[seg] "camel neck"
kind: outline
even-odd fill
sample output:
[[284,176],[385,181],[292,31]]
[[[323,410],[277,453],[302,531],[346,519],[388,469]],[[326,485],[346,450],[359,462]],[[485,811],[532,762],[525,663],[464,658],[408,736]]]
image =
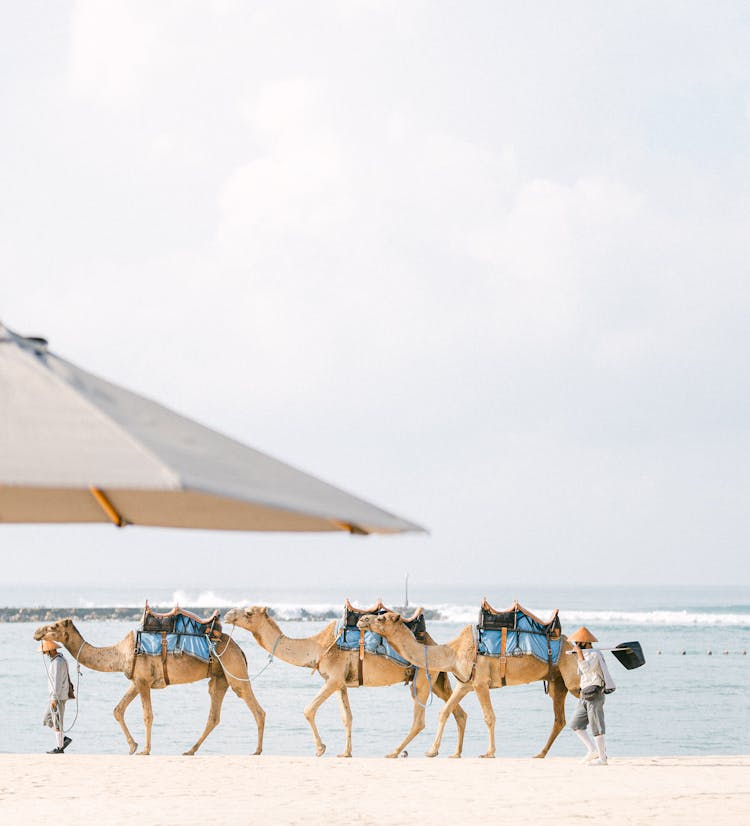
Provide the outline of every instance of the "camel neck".
[[268,616],[259,630],[251,632],[259,645],[269,652],[273,652],[274,656],[290,664],[303,667],[314,667],[317,663],[323,648],[320,638],[325,631],[312,637],[302,638],[292,638],[284,635],[276,622]]
[[[457,652],[469,647],[473,653],[473,639],[471,626],[468,626],[456,640],[444,645],[427,645],[427,660],[430,670],[451,671],[455,673],[456,669],[462,672],[466,670],[459,661]],[[418,667],[425,667],[425,647],[417,641],[411,632],[405,626],[400,626],[387,636],[388,641],[398,653],[412,664]],[[471,645],[467,647],[466,642],[467,630],[469,635]]]
[[127,672],[128,658],[133,656],[135,645],[132,631],[121,641],[114,646],[96,647],[85,641],[77,629],[73,629],[65,646],[81,665],[94,670],[104,672]]

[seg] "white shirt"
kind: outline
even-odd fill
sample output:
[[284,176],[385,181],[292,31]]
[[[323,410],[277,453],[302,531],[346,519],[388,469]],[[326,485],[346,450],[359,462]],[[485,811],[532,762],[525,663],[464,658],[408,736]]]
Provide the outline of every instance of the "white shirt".
[[67,701],[68,697],[69,677],[68,666],[64,657],[58,653],[55,657],[50,660],[48,675],[48,681],[50,696],[50,700]]
[[608,671],[603,655],[598,651],[594,649],[582,649],[584,660],[578,660],[578,671],[580,675],[580,682],[581,688],[593,685],[602,685],[606,691],[615,690],[615,683]]

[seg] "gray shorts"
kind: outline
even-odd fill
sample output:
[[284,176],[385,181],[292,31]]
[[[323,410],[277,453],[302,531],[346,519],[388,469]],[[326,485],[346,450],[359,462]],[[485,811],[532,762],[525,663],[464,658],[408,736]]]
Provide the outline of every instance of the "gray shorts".
[[594,700],[586,700],[581,697],[571,720],[570,727],[573,730],[585,730],[590,722],[591,725],[592,735],[597,736],[605,734],[604,703],[605,697],[602,691]]

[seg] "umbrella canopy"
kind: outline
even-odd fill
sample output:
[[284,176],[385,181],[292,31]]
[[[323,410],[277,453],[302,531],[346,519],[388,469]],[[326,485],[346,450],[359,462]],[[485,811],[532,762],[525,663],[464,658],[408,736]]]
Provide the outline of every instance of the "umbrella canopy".
[[130,524],[190,528],[266,531],[348,531],[354,533],[394,533],[424,529],[180,415],[156,403],[84,371],[48,351],[45,340],[19,336],[0,324],[0,522],[73,523],[112,521],[119,526]]

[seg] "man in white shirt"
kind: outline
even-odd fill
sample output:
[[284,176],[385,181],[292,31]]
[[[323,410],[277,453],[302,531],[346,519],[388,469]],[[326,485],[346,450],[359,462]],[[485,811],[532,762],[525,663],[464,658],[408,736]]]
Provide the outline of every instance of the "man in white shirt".
[[49,703],[43,718],[43,724],[52,728],[56,736],[56,747],[47,753],[51,754],[63,754],[66,747],[72,742],[71,738],[64,736],[63,724],[65,705],[70,693],[71,687],[67,662],[59,650],[59,646],[53,641],[43,640],[38,650],[49,656],[50,662],[47,670],[49,689]]
[[[576,646],[581,693],[579,702],[570,724],[571,728],[586,746],[587,752],[584,762],[594,766],[607,766],[607,760],[605,744],[605,728],[604,709],[605,695],[613,692],[616,686],[608,670],[602,653],[592,648],[592,643],[598,640],[586,627],[582,627],[567,638]],[[590,723],[594,740],[592,740],[586,728]]]

